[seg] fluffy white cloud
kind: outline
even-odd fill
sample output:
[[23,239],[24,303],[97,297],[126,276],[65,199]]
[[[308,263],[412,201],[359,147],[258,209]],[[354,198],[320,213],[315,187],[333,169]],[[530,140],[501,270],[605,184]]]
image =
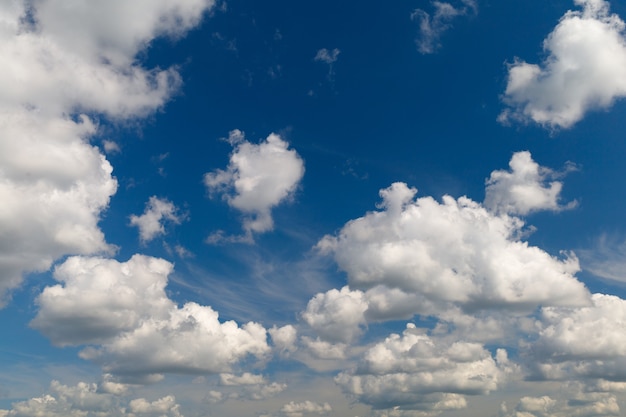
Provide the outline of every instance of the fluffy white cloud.
[[302,402],[298,402],[292,401],[286,404],[281,408],[281,412],[287,417],[301,417],[305,415],[315,414],[320,415],[327,415],[332,411],[332,407],[327,403],[318,403],[307,400]]
[[365,320],[364,313],[367,309],[367,304],[364,299],[362,291],[352,291],[346,286],[340,290],[332,289],[324,293],[318,293],[309,301],[306,309],[302,314],[303,319],[312,327],[321,338],[327,341],[337,343],[348,343],[355,339],[361,332],[360,326],[365,324]]
[[624,37],[624,23],[617,15],[609,13],[609,3],[601,0],[575,0],[575,4],[582,7],[582,11],[568,11],[544,42],[543,48],[548,56],[541,65],[532,64],[519,60],[510,65],[507,86],[503,101],[511,107],[498,116],[501,121],[514,120],[526,121],[530,120],[548,127],[568,128],[581,119],[588,110],[610,107],[615,100],[626,95],[626,43]]
[[40,309],[32,324],[58,345],[98,344],[81,350],[80,357],[102,364],[105,371],[130,378],[143,377],[169,372],[217,373],[228,372],[233,364],[249,356],[263,357],[271,351],[266,340],[266,330],[259,324],[250,322],[240,327],[233,321],[219,322],[218,313],[209,307],[190,302],[178,307],[164,292],[172,265],[166,261],[136,254],[126,263],[101,258],[71,257],[55,270],[55,277],[64,284],[46,288],[38,299]]
[[481,344],[458,341],[452,342],[431,337],[409,323],[402,335],[393,334],[367,350],[355,370],[341,373],[335,379],[345,392],[362,402],[379,409],[398,407],[423,409],[442,409],[443,403],[448,404],[447,409],[457,409],[465,406],[465,400],[457,395],[470,395],[485,394],[496,389],[503,381],[508,371],[508,359],[505,350],[498,350],[495,360]]
[[169,395],[160,399],[150,402],[143,398],[135,399],[130,401],[128,409],[130,410],[129,417],[141,416],[166,417],[183,417],[179,410],[179,405],[177,404],[174,396]]
[[444,195],[442,204],[427,196],[414,200],[417,191],[403,183],[395,183],[390,187],[381,191],[382,202],[380,211],[371,212],[362,217],[347,223],[336,236],[326,236],[318,244],[319,250],[333,255],[340,268],[347,273],[349,285],[354,289],[370,289],[381,285],[402,290],[398,295],[414,294],[430,300],[431,304],[414,308],[422,314],[438,314],[439,310],[425,311],[425,307],[437,308],[437,303],[453,303],[469,310],[505,307],[522,311],[532,311],[540,305],[584,306],[589,304],[589,294],[585,286],[572,275],[579,269],[577,260],[572,254],[561,260],[518,239],[522,233],[523,223],[519,218],[493,214],[477,203],[465,197],[456,200]]
[[275,326],[268,330],[274,345],[278,350],[280,354],[287,354],[296,350],[295,344],[297,340],[297,329],[292,325],[286,325],[279,328]]
[[246,141],[242,132],[235,130],[230,132],[229,141],[234,147],[227,170],[218,170],[205,174],[204,181],[210,193],[221,193],[230,206],[242,212],[244,216],[243,226],[247,238],[251,239],[252,233],[262,233],[273,229],[273,220],[271,214],[271,209],[290,197],[295,190],[304,173],[304,163],[294,149],[288,149],[289,145],[276,134],[270,134],[265,140],[258,144],[254,144]]
[[451,26],[452,21],[459,16],[466,15],[471,12],[476,13],[477,7],[475,0],[461,0],[462,4],[456,7],[451,3],[438,1],[431,2],[435,10],[432,15],[421,9],[417,9],[412,13],[411,18],[419,22],[419,36],[416,41],[419,52],[423,54],[430,54],[435,52],[441,47],[440,38]]
[[509,163],[510,171],[500,170],[493,171],[486,183],[486,194],[484,206],[495,213],[503,213],[517,215],[523,215],[540,210],[548,210],[557,211],[576,206],[575,201],[564,206],[559,204],[560,193],[563,185],[561,181],[548,181],[560,175],[550,169],[539,165],[532,158],[530,152],[524,151],[514,153]]
[[533,355],[532,363],[536,365],[535,372],[540,376],[547,379],[570,379],[574,378],[597,379],[626,382],[626,336],[623,331],[626,325],[626,300],[611,295],[596,294],[592,296],[593,305],[588,307],[574,308],[543,307],[541,316],[542,326],[538,340],[529,348]]
[[117,0],[95,5],[85,0],[67,2],[56,0],[16,1],[5,2],[0,9],[0,58],[3,64],[0,86],[0,199],[4,202],[0,217],[0,304],[6,301],[7,291],[19,285],[25,272],[47,270],[54,260],[66,254],[90,254],[111,251],[98,227],[100,213],[106,208],[117,187],[110,164],[96,147],[89,144],[88,139],[96,133],[97,127],[93,119],[82,113],[98,114],[117,119],[135,118],[147,115],[163,105],[180,84],[180,78],[175,69],[145,69],[135,58],[157,36],[181,36],[200,21],[205,11],[213,6],[213,0],[169,0],[129,2]]
[[177,207],[171,202],[166,199],[160,199],[155,196],[151,196],[144,212],[141,216],[133,215],[130,216],[130,224],[139,228],[140,237],[141,241],[145,243],[153,239],[159,235],[165,234],[165,228],[162,222],[167,221],[177,224],[180,224],[184,217],[178,213]]

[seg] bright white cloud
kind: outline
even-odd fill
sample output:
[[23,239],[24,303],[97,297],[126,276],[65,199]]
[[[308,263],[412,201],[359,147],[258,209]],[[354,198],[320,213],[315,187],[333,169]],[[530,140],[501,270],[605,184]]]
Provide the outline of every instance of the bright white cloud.
[[459,341],[449,342],[431,337],[410,323],[402,335],[393,334],[367,350],[355,370],[341,373],[335,379],[345,392],[362,402],[371,405],[377,409],[398,407],[423,410],[464,408],[467,404],[461,395],[471,395],[484,394],[497,389],[504,380],[508,371],[508,360],[505,350],[499,350],[495,358],[480,344]]
[[551,128],[568,128],[583,118],[589,110],[609,108],[615,100],[626,95],[626,42],[624,38],[624,23],[617,15],[609,13],[609,3],[601,0],[575,0],[575,4],[582,7],[582,11],[568,11],[544,42],[543,47],[548,56],[541,65],[527,63],[519,59],[509,66],[508,82],[503,101],[511,107],[500,114],[499,119],[505,122],[509,120],[532,121]]
[[530,152],[524,151],[514,153],[509,163],[510,171],[500,170],[493,171],[486,183],[486,195],[484,204],[486,208],[496,213],[503,213],[517,215],[525,215],[531,212],[542,210],[559,211],[565,209],[572,208],[576,205],[575,201],[564,206],[559,204],[560,193],[563,185],[561,181],[548,181],[560,175],[550,169],[539,165],[532,158]]
[[324,293],[320,293],[316,295],[308,302],[306,310],[302,313],[302,317],[316,332],[321,338],[327,341],[335,343],[348,343],[354,340],[362,331],[361,326],[365,324],[365,320],[364,313],[367,309],[367,304],[364,299],[362,291],[352,291],[346,286],[340,290],[332,289]]
[[469,14],[471,12],[476,13],[477,9],[477,3],[473,0],[461,0],[461,4],[457,7],[451,3],[438,1],[431,1],[432,5],[435,9],[432,15],[421,9],[416,9],[411,15],[411,19],[419,21],[419,35],[416,42],[419,52],[423,54],[431,54],[437,51],[441,46],[440,38],[452,25],[452,21],[457,17]]
[[224,399],[235,399],[239,400],[244,399],[255,401],[263,400],[274,396],[287,388],[287,384],[275,382],[270,383],[261,375],[256,375],[247,372],[239,376],[228,373],[220,374],[220,385],[227,387],[237,387],[242,388],[238,391],[232,392],[226,397],[221,392],[220,395],[212,395],[217,402]]
[[276,134],[270,134],[265,140],[258,144],[254,144],[245,140],[242,132],[235,130],[230,133],[229,141],[234,147],[228,167],[224,170],[219,169],[213,172],[205,174],[204,181],[210,193],[220,193],[230,206],[244,213],[243,227],[247,238],[251,239],[253,233],[260,233],[272,230],[274,225],[271,213],[272,208],[289,198],[296,189],[304,173],[304,163],[294,149],[288,149],[289,145]]
[[39,311],[31,325],[46,335],[57,345],[72,345],[95,344],[81,351],[80,357],[101,364],[106,372],[127,377],[142,377],[170,372],[179,373],[211,373],[228,372],[233,364],[249,356],[261,358],[271,352],[266,340],[266,330],[259,324],[250,322],[240,327],[233,321],[219,322],[218,313],[209,307],[190,302],[178,307],[164,292],[172,265],[166,261],[136,254],[126,263],[101,258],[71,257],[56,269],[55,276],[62,284],[46,288],[38,299]]
[[0,9],[0,58],[3,63],[0,87],[0,200],[4,202],[0,214],[0,305],[5,302],[9,290],[19,285],[25,272],[47,270],[54,260],[66,254],[88,254],[112,252],[98,226],[100,214],[107,206],[117,187],[109,161],[87,140],[98,131],[93,119],[82,113],[99,114],[116,119],[136,118],[149,114],[163,105],[180,84],[180,78],[175,69],[145,69],[135,58],[157,36],[179,37],[199,22],[205,11],[213,6],[213,0],[108,1],[95,5],[87,0],[67,2],[57,0],[17,1],[5,2]]
[[279,352],[279,353],[284,355],[289,353],[295,351],[297,348],[295,344],[297,340],[297,329],[292,325],[286,325],[279,328],[275,326],[268,330],[274,345]]
[[[577,259],[572,255],[562,259],[554,258],[542,250],[517,239],[523,229],[523,222],[515,217],[493,214],[477,203],[465,197],[456,200],[444,195],[442,204],[427,196],[414,200],[417,191],[403,183],[396,183],[380,192],[383,199],[380,209],[346,224],[336,236],[326,236],[318,244],[319,250],[333,255],[340,268],[345,271],[351,289],[368,290],[381,285],[402,290],[397,294],[405,300],[408,293],[430,300],[430,304],[415,306],[416,312],[423,314],[438,314],[437,303],[452,303],[467,309],[484,309],[506,307],[530,312],[540,305],[584,306],[589,304],[589,294],[584,285],[572,275],[579,270]],[[428,312],[425,307],[435,309]],[[405,316],[409,310],[402,310]]]
[[178,208],[171,202],[166,199],[162,199],[152,196],[147,204],[144,212],[141,216],[133,215],[130,216],[130,224],[139,228],[140,238],[143,243],[148,242],[156,237],[165,234],[164,220],[179,225],[185,216],[179,214]]

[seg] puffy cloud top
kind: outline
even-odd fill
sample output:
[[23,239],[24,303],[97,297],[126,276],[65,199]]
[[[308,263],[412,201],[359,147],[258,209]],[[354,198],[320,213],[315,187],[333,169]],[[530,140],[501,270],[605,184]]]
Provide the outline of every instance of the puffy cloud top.
[[250,355],[262,358],[271,351],[266,340],[266,330],[259,324],[250,322],[240,327],[233,321],[219,322],[218,313],[209,307],[190,302],[179,308],[164,292],[172,265],[166,261],[137,254],[126,263],[101,258],[71,257],[56,269],[54,276],[64,284],[46,288],[38,299],[40,310],[31,324],[59,345],[98,344],[81,351],[81,357],[102,364],[106,372],[138,378],[167,372],[184,373],[211,373],[228,372],[232,364]]
[[271,214],[271,209],[285,200],[293,193],[304,174],[304,165],[303,161],[296,151],[288,148],[289,144],[276,134],[270,134],[265,140],[258,144],[253,144],[245,140],[242,132],[236,130],[231,132],[229,142],[234,146],[234,150],[230,157],[230,162],[226,170],[218,170],[205,174],[204,180],[207,187],[211,193],[220,192],[231,207],[237,209],[246,215],[243,224],[245,232],[249,236],[253,233],[265,232],[273,229],[273,220]]
[[613,101],[626,95],[626,42],[624,36],[624,22],[616,14],[609,14],[609,3],[602,0],[575,0],[576,4],[582,7],[582,11],[570,11],[566,13],[550,35],[545,39],[543,47],[548,55],[542,65],[532,64],[517,59],[509,68],[508,82],[504,95],[504,102],[511,106],[498,117],[502,121],[513,120],[532,121],[548,127],[568,128],[583,118],[586,112],[593,109],[610,107]]

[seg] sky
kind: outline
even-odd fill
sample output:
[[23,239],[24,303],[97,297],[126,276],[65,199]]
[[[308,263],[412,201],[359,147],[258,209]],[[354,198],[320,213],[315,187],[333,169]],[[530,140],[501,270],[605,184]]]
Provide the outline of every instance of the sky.
[[0,417],[312,417],[565,417],[620,416],[626,411],[626,213],[626,139],[626,4],[599,0],[474,0],[378,2],[211,0],[74,0],[9,0],[0,3],[0,405]]

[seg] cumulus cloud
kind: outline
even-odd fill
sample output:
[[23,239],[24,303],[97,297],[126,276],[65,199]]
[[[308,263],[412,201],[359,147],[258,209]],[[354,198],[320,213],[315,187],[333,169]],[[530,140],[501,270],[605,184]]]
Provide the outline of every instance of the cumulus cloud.
[[573,416],[580,417],[588,417],[615,416],[620,415],[620,408],[616,397],[612,394],[600,393],[579,393],[567,401],[561,401],[554,399],[549,396],[535,397],[522,397],[513,411],[509,412],[504,404],[500,413],[500,417],[569,417]]
[[[519,218],[491,213],[479,204],[465,197],[457,199],[445,195],[441,204],[430,197],[414,198],[417,190],[401,182],[380,191],[383,200],[380,209],[347,223],[336,236],[326,236],[316,246],[324,253],[332,254],[341,269],[346,272],[350,287],[356,290],[368,290],[381,286],[399,289],[398,295],[405,299],[407,294],[413,294],[429,300],[429,304],[415,307],[417,312],[428,315],[439,314],[438,305],[454,304],[468,311],[479,309],[502,308],[532,311],[540,305],[585,306],[589,304],[589,293],[583,284],[573,276],[579,270],[578,261],[573,254],[559,259],[518,239],[523,229],[523,221]],[[430,312],[425,307],[434,308]]]
[[440,38],[452,25],[452,21],[457,17],[466,15],[470,13],[476,13],[477,9],[477,3],[473,0],[462,0],[460,5],[456,6],[451,3],[438,1],[432,1],[431,3],[435,11],[431,14],[421,9],[416,9],[411,15],[411,19],[419,22],[419,36],[416,41],[419,52],[423,54],[431,54],[437,51],[441,46]]
[[166,199],[161,199],[155,196],[151,196],[144,212],[141,216],[133,215],[130,216],[130,224],[139,228],[140,239],[144,244],[158,236],[165,234],[164,220],[179,225],[184,218],[179,212],[178,208],[171,202]]
[[297,340],[297,329],[292,325],[286,325],[279,328],[275,326],[268,330],[275,348],[280,352],[278,353],[285,355],[290,353],[296,350],[297,348],[295,344]]
[[228,399],[245,399],[255,401],[263,400],[274,396],[287,388],[287,384],[275,382],[269,383],[264,376],[252,374],[246,372],[239,376],[233,374],[227,373],[220,374],[220,385],[227,387],[239,387],[240,391],[231,392],[226,398],[222,393],[210,395],[217,401]]
[[136,57],[157,36],[179,37],[199,22],[205,11],[213,6],[213,0],[177,1],[173,0],[128,2],[117,0],[95,5],[88,1],[66,2],[55,0],[36,1],[12,1],[0,8],[0,57],[4,63],[0,85],[0,198],[4,203],[0,215],[0,299],[5,302],[9,290],[19,285],[25,272],[47,270],[54,260],[66,254],[92,254],[112,251],[98,226],[99,217],[118,187],[111,166],[99,150],[87,141],[98,131],[93,114],[119,120],[145,116],[162,106],[180,85],[180,78],[175,69],[149,69],[142,67]]
[[261,358],[270,352],[266,339],[266,330],[259,324],[250,322],[240,327],[233,321],[219,322],[218,313],[209,307],[190,302],[178,307],[166,294],[167,276],[172,272],[172,265],[167,261],[136,254],[127,262],[91,257],[72,257],[55,269],[54,277],[62,284],[46,288],[38,298],[39,312],[31,324],[58,345],[91,345],[80,352],[81,357],[101,364],[106,372],[129,378],[153,378],[163,373],[211,373],[228,372],[233,364],[250,356]]
[[289,144],[276,134],[270,134],[265,140],[258,144],[254,144],[246,141],[241,131],[235,130],[230,132],[229,141],[234,147],[228,167],[224,170],[219,169],[204,175],[204,182],[211,194],[220,193],[230,206],[244,213],[243,226],[246,238],[250,241],[253,233],[262,233],[272,230],[274,225],[271,213],[272,208],[287,200],[294,192],[304,174],[304,162],[294,149],[289,149]]
[[546,307],[542,309],[541,320],[542,325],[538,340],[527,349],[532,352],[534,371],[541,378],[558,380],[575,379],[587,380],[606,379],[616,382],[626,382],[626,339],[623,330],[626,325],[626,300],[611,295],[593,294],[591,306],[579,308]]
[[538,164],[533,160],[529,151],[514,153],[509,163],[510,171],[500,170],[493,171],[486,183],[486,195],[484,203],[485,207],[493,212],[517,215],[525,215],[535,211],[544,210],[559,211],[565,209],[573,208],[577,203],[574,201],[564,206],[558,203],[563,184],[559,181],[549,181],[560,174]]
[[525,122],[532,121],[550,128],[568,128],[583,118],[588,111],[596,109],[608,109],[614,101],[626,95],[626,43],[624,37],[624,22],[617,15],[609,13],[609,3],[601,0],[574,0],[575,4],[582,7],[582,11],[568,11],[562,18],[551,34],[544,41],[543,48],[548,56],[541,65],[531,64],[518,59],[509,66],[508,81],[503,100],[510,107],[501,113],[499,120],[504,122],[514,120]]
[[298,402],[292,401],[284,405],[281,409],[282,414],[287,417],[302,417],[305,415],[309,415],[313,414],[320,415],[327,415],[332,411],[332,407],[327,403],[318,403],[307,400],[302,402]]
[[367,304],[363,298],[363,293],[359,291],[352,291],[346,286],[340,290],[332,289],[325,293],[320,293],[314,296],[308,303],[306,310],[302,313],[302,317],[308,325],[312,327],[322,339],[335,343],[348,343],[355,339],[361,332],[360,326],[365,324],[365,320],[364,313],[367,309]]
[[66,386],[57,381],[51,381],[49,392],[42,396],[19,402],[13,404],[11,410],[0,410],[0,416],[7,417],[94,417],[98,416],[125,417],[183,417],[173,396],[167,396],[152,402],[142,398],[129,401],[107,392],[102,392],[101,387],[96,384],[81,382],[74,386]]
[[507,372],[508,362],[506,351],[499,349],[495,358],[480,344],[457,341],[451,342],[429,336],[412,324],[408,324],[402,335],[393,334],[367,350],[355,370],[341,373],[334,379],[347,394],[376,409],[399,408],[430,410],[456,409],[466,407],[466,402],[462,395],[472,395],[485,394],[496,389],[504,381]]

